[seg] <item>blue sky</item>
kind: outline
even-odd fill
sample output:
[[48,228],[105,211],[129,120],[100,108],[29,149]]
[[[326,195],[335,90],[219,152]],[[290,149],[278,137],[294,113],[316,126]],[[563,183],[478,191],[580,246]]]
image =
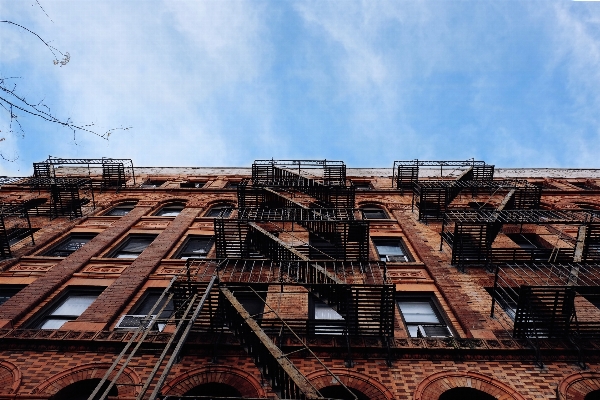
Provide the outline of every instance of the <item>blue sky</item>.
[[0,161],[0,174],[19,176],[31,174],[31,164],[51,156],[132,158],[136,166],[249,166],[254,159],[343,159],[351,167],[391,167],[394,160],[427,159],[436,160],[481,159],[500,167],[563,167],[600,168],[600,2],[556,0],[526,1],[479,0],[365,1],[90,1],[0,0],[0,17],[26,26],[72,58],[65,67],[54,66],[52,54],[33,36],[13,26],[0,23],[0,75],[14,78],[18,91],[32,102],[45,102],[56,116],[82,124],[93,123],[99,133],[124,126],[132,129],[113,131],[108,141],[82,131],[76,134],[62,127],[22,115],[23,132],[10,133],[8,113],[0,109],[0,153],[14,162]]

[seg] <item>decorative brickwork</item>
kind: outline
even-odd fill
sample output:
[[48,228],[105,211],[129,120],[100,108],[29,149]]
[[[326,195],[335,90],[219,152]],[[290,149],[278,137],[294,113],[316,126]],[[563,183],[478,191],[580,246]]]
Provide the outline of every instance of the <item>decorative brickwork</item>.
[[[108,363],[95,363],[71,368],[50,378],[40,385],[33,389],[32,394],[46,395],[50,396],[73,383],[88,379],[102,379],[104,375],[110,366]],[[134,370],[130,368],[126,368],[117,381],[116,384],[120,398],[128,398],[135,397],[138,392],[141,380]]]
[[242,370],[233,367],[217,365],[211,365],[211,366],[195,369],[178,376],[166,384],[163,389],[162,394],[172,396],[181,396],[195,387],[207,383],[219,383],[231,386],[238,390],[243,397],[254,398],[266,398],[266,393],[261,384],[250,374]]
[[21,375],[21,371],[13,364],[7,361],[0,361],[0,394],[9,394],[16,393],[21,383],[22,376]]
[[558,396],[558,400],[584,400],[585,396],[591,392],[596,391],[600,391],[600,372],[592,371],[585,371],[573,374],[565,378],[560,384],[557,391]]
[[359,391],[365,395],[371,400],[392,400],[396,397],[382,384],[373,377],[353,371],[349,369],[335,369],[330,369],[331,373],[324,370],[314,372],[307,375],[307,379],[318,389],[319,389],[337,384],[331,374],[332,373],[340,379],[345,386]]
[[499,400],[525,400],[525,398],[508,386],[490,377],[478,373],[472,372],[461,373],[455,372],[441,372],[432,375],[424,379],[419,385],[414,396],[414,400],[438,400],[439,396],[448,390],[455,388],[466,387],[476,389],[489,394]]

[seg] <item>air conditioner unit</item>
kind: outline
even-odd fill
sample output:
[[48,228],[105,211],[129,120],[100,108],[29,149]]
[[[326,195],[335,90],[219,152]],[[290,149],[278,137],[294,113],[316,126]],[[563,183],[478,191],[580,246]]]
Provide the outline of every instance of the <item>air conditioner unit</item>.
[[386,256],[386,261],[389,262],[407,262],[408,260],[406,256],[402,255],[390,255]]
[[418,337],[441,338],[448,337],[452,337],[452,334],[446,325],[419,325],[418,328],[417,335]]
[[138,329],[142,324],[146,318],[146,324],[145,329],[151,326],[156,317],[156,314],[149,317],[146,315],[125,315],[121,317],[116,326],[116,328],[123,329]]

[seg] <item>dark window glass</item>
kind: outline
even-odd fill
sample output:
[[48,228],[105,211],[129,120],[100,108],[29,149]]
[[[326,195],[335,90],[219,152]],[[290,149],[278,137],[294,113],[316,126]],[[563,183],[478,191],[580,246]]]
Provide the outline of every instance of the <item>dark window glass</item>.
[[432,299],[426,297],[424,298],[409,298],[399,299],[397,302],[409,333],[410,337],[445,337],[452,336],[447,326],[444,322]]
[[370,182],[367,182],[364,181],[360,182],[353,182],[353,184],[355,187],[355,189],[360,191],[371,190],[372,188]]
[[[93,378],[76,382],[62,389],[51,398],[54,400],[87,400],[89,396],[93,393],[97,385],[101,382],[101,378]],[[108,396],[117,398],[118,394],[117,386],[113,386],[108,394]],[[99,393],[103,393],[109,385],[109,382],[105,382]]]
[[106,213],[105,215],[110,216],[123,216],[128,214],[135,206],[135,204],[131,203],[133,204],[126,204],[118,205],[113,208]]
[[205,186],[206,184],[206,182],[183,182],[185,183],[180,183],[180,187],[183,188],[201,188]]
[[[167,302],[169,295],[162,296],[163,291],[158,289],[149,289],[142,299],[130,312],[130,314],[123,316],[117,325],[118,328],[131,329],[137,329],[146,320],[149,324],[153,322],[152,329],[162,331],[166,325],[168,320],[174,312],[174,304],[172,299]],[[147,318],[152,310],[153,318]],[[162,311],[158,317],[158,314],[162,308]]]
[[205,216],[207,217],[224,218],[228,218],[230,215],[233,209],[231,205],[218,205],[214,206],[209,210]]
[[361,209],[364,219],[388,219],[388,215],[387,214],[382,208],[376,207],[365,207]]
[[113,258],[137,258],[153,241],[156,237],[156,235],[133,235],[128,237],[124,243],[119,247],[120,248],[109,257]]
[[409,262],[413,261],[411,256],[406,249],[403,242],[401,238],[372,238],[373,242],[376,248],[381,261],[392,262]]
[[165,206],[158,211],[155,215],[158,216],[173,217],[179,215],[184,208],[185,206],[182,204],[174,204],[176,205],[171,205]]
[[104,288],[96,288],[87,290],[71,290],[64,296],[52,307],[48,311],[44,312],[43,316],[35,326],[39,329],[60,329],[65,323],[76,319],[94,302]]
[[56,257],[66,257],[82,247],[92,239],[97,234],[71,234],[69,237],[61,242],[56,246],[43,255],[49,256]]
[[0,305],[7,301],[9,299],[16,294],[23,288],[26,286],[20,285],[0,285]]
[[39,228],[25,228],[15,227],[7,230],[7,236],[9,240],[9,245],[13,245],[27,238],[30,238],[32,233],[38,232]]
[[206,258],[208,254],[214,243],[214,236],[190,236],[185,242],[181,249],[175,258],[183,259],[194,258]]

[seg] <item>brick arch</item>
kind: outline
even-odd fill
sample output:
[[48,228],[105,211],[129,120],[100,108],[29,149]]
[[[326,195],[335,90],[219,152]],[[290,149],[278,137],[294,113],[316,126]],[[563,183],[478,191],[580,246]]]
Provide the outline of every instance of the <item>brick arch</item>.
[[505,384],[490,377],[474,372],[441,372],[432,375],[426,378],[420,383],[415,392],[414,400],[438,400],[441,394],[450,389],[463,387],[467,387],[479,390],[488,394],[500,400],[525,400],[522,396],[513,389]]
[[[75,382],[90,379],[102,379],[107,370],[110,368],[111,364],[107,363],[93,363],[71,368],[48,379],[43,383],[37,386],[31,393],[50,396],[56,394],[62,389]],[[116,385],[119,392],[119,397],[134,397],[138,394],[139,386],[133,386],[141,383],[139,376],[130,368],[126,367],[118,379]],[[110,377],[115,376],[118,370],[116,369],[112,372]]]
[[11,394],[16,393],[21,383],[22,377],[21,372],[18,367],[11,363],[6,361],[0,361],[0,393],[5,394]]
[[587,371],[585,372],[579,372],[568,376],[559,384],[557,392],[559,400],[583,400],[587,394],[596,390],[600,390],[600,372]]
[[241,393],[242,397],[257,398],[266,398],[266,393],[257,379],[252,375],[242,370],[232,367],[211,365],[207,367],[203,367],[191,370],[178,376],[166,384],[162,391],[162,395],[177,396],[181,396],[195,387],[207,383],[222,383],[233,387]]
[[[341,380],[344,385],[350,388],[358,390],[367,396],[370,400],[393,400],[394,396],[386,387],[376,380],[367,375],[344,369],[334,369],[329,370]],[[318,390],[335,384],[332,376],[327,370],[318,370],[305,376],[314,386]]]

